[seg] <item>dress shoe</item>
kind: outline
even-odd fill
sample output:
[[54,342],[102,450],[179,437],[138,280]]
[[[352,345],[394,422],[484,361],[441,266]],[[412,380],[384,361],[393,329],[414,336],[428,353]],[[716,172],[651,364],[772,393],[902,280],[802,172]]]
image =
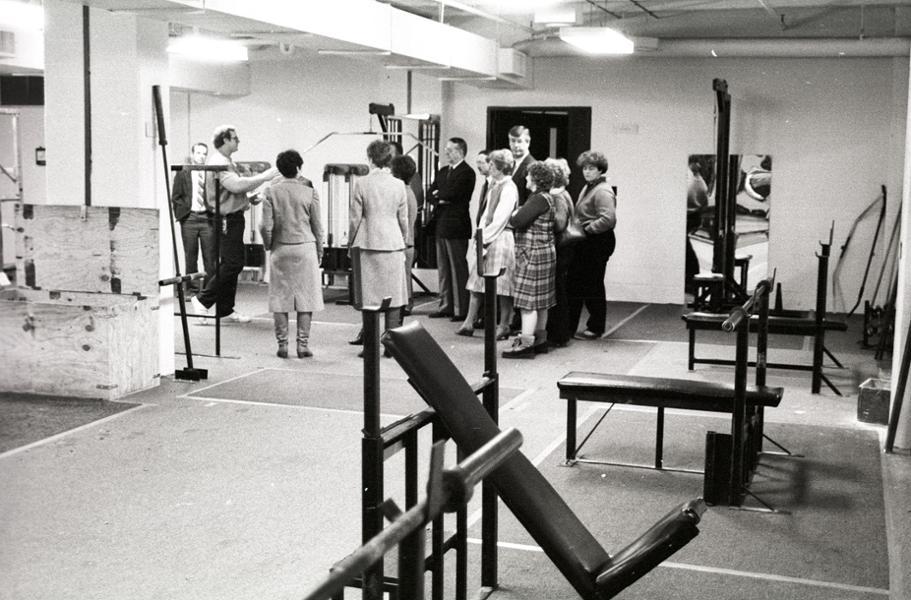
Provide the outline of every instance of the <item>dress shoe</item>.
[[475,320],[473,324],[473,328],[476,329],[484,329],[485,326],[484,321],[482,318],[478,318],[480,319]]
[[461,322],[465,320],[465,316],[463,315],[455,315],[450,317],[451,322]]
[[597,339],[601,337],[601,335],[587,329],[582,332],[575,335],[576,339],[589,340],[593,340]]
[[461,327],[456,330],[456,335],[468,337],[472,337],[474,332],[472,328]]
[[527,336],[519,335],[514,338],[511,348],[502,352],[501,357],[511,359],[533,359],[535,355],[534,336]]
[[280,358],[288,358],[288,349],[287,342],[283,344],[279,344],[278,349],[276,355]]
[[313,354],[307,346],[297,347],[297,354],[298,358],[309,358],[313,356]]
[[452,318],[454,314],[450,313],[441,311],[437,311],[429,314],[428,317],[432,319],[447,318]]
[[496,341],[508,340],[511,332],[509,326],[499,326],[496,331]]
[[363,330],[360,330],[357,335],[354,339],[348,341],[349,346],[350,345],[363,345]]

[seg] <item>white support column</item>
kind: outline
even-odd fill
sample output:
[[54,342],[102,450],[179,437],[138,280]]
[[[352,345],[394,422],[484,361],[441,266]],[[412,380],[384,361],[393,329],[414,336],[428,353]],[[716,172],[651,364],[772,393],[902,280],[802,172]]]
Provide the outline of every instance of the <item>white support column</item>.
[[[902,197],[902,218],[900,238],[898,287],[892,367],[892,377],[893,403],[897,384],[900,364],[911,317],[911,258],[908,253],[911,249],[911,73],[909,73],[909,83],[904,158]],[[895,444],[896,449],[911,450],[911,383],[906,388],[903,401],[902,413],[899,421]]]
[[[164,172],[154,116],[151,86],[160,85],[166,115],[168,111],[168,26],[165,22],[142,19],[128,13],[116,13],[94,8],[89,10],[91,138],[91,206],[154,208],[160,209],[160,277],[174,275]],[[45,0],[46,27],[45,46],[46,61],[45,78],[47,165],[47,203],[84,205],[86,169],[83,40],[83,6],[65,0]],[[173,290],[162,287],[160,298],[159,363],[161,375],[174,373],[174,347]],[[175,151],[169,147],[169,161]]]

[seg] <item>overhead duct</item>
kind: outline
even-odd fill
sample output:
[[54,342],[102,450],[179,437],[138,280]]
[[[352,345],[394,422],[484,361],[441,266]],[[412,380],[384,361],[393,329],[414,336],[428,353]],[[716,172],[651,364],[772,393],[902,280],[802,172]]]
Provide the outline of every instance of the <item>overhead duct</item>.
[[[761,58],[827,58],[850,57],[908,57],[911,52],[911,41],[907,38],[870,38],[861,40],[842,38],[778,38],[774,39],[660,39],[657,46],[653,44],[643,45],[637,43],[634,56],[671,58],[676,57]],[[514,44],[513,48],[536,58],[541,57],[580,56],[579,53],[559,39],[550,38],[527,40]]]

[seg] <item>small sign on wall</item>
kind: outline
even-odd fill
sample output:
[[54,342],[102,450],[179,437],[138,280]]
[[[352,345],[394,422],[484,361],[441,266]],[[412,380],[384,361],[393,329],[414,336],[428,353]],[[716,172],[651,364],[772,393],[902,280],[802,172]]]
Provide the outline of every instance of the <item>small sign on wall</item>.
[[44,146],[40,146],[35,148],[35,159],[36,165],[41,166],[46,166],[46,150]]

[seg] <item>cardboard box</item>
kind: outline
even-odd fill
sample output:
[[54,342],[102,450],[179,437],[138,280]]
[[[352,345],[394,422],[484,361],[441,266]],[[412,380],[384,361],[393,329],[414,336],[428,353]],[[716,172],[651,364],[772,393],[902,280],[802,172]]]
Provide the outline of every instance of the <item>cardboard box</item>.
[[888,424],[890,404],[890,386],[888,381],[873,378],[869,378],[860,385],[858,397],[857,416],[858,421],[884,425]]

